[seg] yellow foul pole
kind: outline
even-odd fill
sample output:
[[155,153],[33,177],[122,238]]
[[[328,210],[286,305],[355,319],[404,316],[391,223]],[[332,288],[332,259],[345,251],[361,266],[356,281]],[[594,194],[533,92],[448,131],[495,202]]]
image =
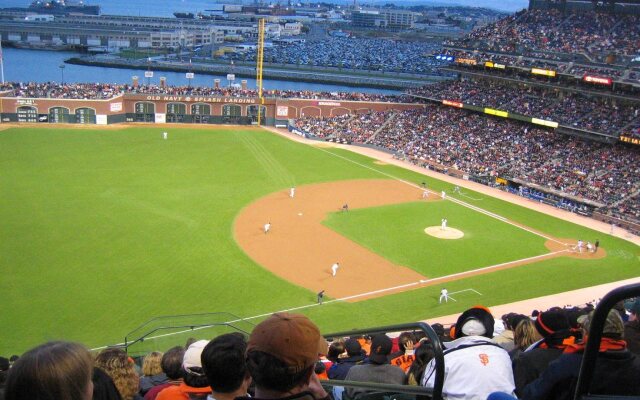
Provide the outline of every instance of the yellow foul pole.
[[257,73],[257,78],[256,76],[258,95],[259,100],[258,109],[258,125],[262,124],[261,123],[262,114],[261,112],[262,108],[262,104],[264,104],[263,93],[263,84],[262,80],[263,74],[264,46],[265,19],[261,18],[258,23],[258,34],[257,59],[257,65],[256,69]]

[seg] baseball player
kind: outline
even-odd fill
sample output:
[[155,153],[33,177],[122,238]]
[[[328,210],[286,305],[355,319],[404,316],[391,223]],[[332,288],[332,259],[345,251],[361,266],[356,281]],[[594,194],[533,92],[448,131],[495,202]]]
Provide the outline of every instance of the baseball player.
[[441,221],[441,230],[445,231],[447,227],[447,219],[445,218],[444,217]]
[[349,210],[349,208],[348,203],[345,203],[342,207],[342,212],[348,212]]
[[321,291],[317,293],[317,304],[321,305],[323,303],[323,299],[325,291],[326,290],[321,290]]
[[460,190],[459,186],[456,185],[453,190],[454,193],[456,193],[460,194]]
[[594,248],[590,241],[587,241],[586,247],[588,252],[593,252],[594,250]]
[[264,232],[266,235],[269,231],[271,226],[270,222],[267,222],[264,226]]
[[291,198],[294,198],[295,194],[295,187],[291,187],[290,192],[290,194],[289,194]]
[[444,190],[441,192],[441,196],[443,200],[446,199],[446,192]]
[[576,249],[577,249],[579,253],[582,253],[582,250],[584,246],[584,242],[582,240],[578,240],[577,244],[575,248]]
[[428,190],[425,189],[422,194],[422,198],[425,199],[429,197],[429,195]]
[[166,140],[167,140],[168,136],[168,132],[163,132],[163,139]]
[[448,290],[445,288],[444,287],[441,291],[439,301],[439,303],[442,303],[443,298],[444,299],[446,304],[447,302],[448,304]]
[[597,252],[600,244],[599,239],[597,239],[594,244],[594,253]]
[[333,264],[331,268],[333,278],[334,277],[335,277],[337,273],[337,271],[340,267],[338,262],[337,262]]

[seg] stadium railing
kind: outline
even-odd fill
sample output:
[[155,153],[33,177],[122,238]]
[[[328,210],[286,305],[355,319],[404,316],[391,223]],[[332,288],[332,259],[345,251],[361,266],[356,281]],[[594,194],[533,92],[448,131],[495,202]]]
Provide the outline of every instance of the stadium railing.
[[[397,400],[401,399],[405,400],[428,397],[434,400],[442,400],[442,389],[444,382],[444,358],[442,346],[439,338],[435,331],[427,324],[423,322],[409,323],[385,326],[373,328],[361,329],[325,334],[323,335],[329,340],[360,335],[368,335],[396,333],[408,331],[422,331],[429,340],[434,352],[435,366],[435,380],[433,389],[427,388],[420,386],[397,385],[377,383],[340,380],[328,380],[322,381],[322,384],[332,388],[337,386],[347,388],[364,388],[373,392],[368,394],[363,400]],[[363,399],[362,395],[359,399]]]
[[640,283],[636,283],[620,287],[613,290],[606,294],[598,304],[595,310],[589,332],[589,339],[587,342],[580,369],[573,398],[575,400],[639,400],[640,396],[623,396],[595,395],[590,392],[590,387],[594,377],[595,368],[604,326],[609,312],[618,302],[632,297],[636,297],[640,296]]
[[212,338],[228,332],[241,332],[248,335],[252,331],[255,324],[234,314],[223,312],[205,313],[162,316],[151,319],[137,327],[125,336],[123,346],[125,351],[133,357],[162,349],[168,349],[177,345],[183,345],[191,338],[195,336],[199,338]]

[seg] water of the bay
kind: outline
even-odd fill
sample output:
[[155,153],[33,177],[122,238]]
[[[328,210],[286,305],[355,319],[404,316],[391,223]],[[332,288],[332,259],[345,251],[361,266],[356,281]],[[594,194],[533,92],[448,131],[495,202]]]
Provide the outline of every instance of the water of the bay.
[[[4,48],[3,52],[5,81],[18,82],[74,82],[91,83],[95,82],[106,83],[131,83],[134,75],[139,77],[141,83],[159,84],[160,77],[166,77],[168,85],[176,86],[189,85],[196,86],[213,86],[215,79],[220,79],[222,85],[227,85],[226,75],[219,76],[198,74],[189,82],[183,72],[154,72],[154,77],[146,80],[144,70],[110,68],[65,64],[64,60],[80,55],[72,52],[44,51],[8,48]],[[370,88],[351,87],[336,85],[263,79],[263,85],[265,89],[322,91],[333,92],[353,92],[382,93],[393,94],[399,91]],[[246,79],[249,88],[253,90],[256,86],[255,79],[237,77],[236,84],[242,79]]]

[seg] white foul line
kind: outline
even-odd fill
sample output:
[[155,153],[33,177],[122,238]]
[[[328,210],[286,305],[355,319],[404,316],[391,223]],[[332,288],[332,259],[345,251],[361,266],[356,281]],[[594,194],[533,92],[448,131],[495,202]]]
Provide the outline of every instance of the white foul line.
[[[481,268],[429,279],[425,279],[401,285],[395,286],[330,300],[324,301],[323,304],[327,304],[359,298],[420,285],[429,284],[443,280],[448,280],[466,274],[473,274],[495,268],[499,268],[511,264],[525,262],[569,251],[570,250],[562,250],[545,254],[507,262]],[[274,313],[295,311],[320,306],[318,303],[309,304],[276,311],[264,313],[244,318],[221,322],[215,325],[208,325],[185,330],[152,336],[144,339],[147,340],[171,336],[208,328],[215,326],[229,324],[246,321],[268,316]],[[464,289],[453,293],[452,294],[468,291],[472,291],[480,295],[481,293],[473,289]],[[100,350],[110,346],[103,346],[90,349],[92,351]],[[111,346],[123,346],[126,343],[119,343]]]
[[[550,237],[517,224],[504,217],[458,199],[447,196],[447,200],[450,200],[458,204],[506,223],[543,238],[560,244],[567,245],[567,244]],[[329,154],[360,166],[367,169],[377,172],[380,174],[419,189],[423,189],[418,185],[377,169],[360,163],[356,161],[316,146],[311,146]],[[427,191],[439,197],[439,194],[430,190]]]

